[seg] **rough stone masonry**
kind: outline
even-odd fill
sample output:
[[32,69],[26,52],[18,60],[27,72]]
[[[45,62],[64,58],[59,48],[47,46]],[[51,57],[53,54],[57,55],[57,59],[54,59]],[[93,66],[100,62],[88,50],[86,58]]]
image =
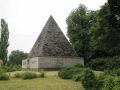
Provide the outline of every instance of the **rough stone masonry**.
[[61,30],[52,16],[50,16],[42,31],[34,45],[29,54],[29,55],[28,59],[24,60],[22,60],[22,68],[25,69],[35,70],[44,69],[59,69],[63,67],[67,67],[72,66],[75,64],[79,63],[83,64],[83,58],[78,57],[77,53],[75,51],[72,47],[71,45]]

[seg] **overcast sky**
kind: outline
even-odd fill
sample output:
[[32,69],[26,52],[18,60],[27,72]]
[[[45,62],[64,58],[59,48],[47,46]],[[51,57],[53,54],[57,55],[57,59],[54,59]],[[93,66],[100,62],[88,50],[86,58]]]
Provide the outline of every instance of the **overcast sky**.
[[100,6],[104,4],[107,0],[0,0],[0,18],[4,18],[8,23],[10,34],[10,38],[9,40],[10,44],[9,49],[9,53],[13,50],[14,50],[18,49],[23,51],[28,52],[30,51],[33,45],[41,31],[46,22],[50,15],[52,15],[66,36],[66,19],[71,11],[72,10],[78,7],[79,4],[84,4],[89,8],[87,9],[95,10],[100,8]]

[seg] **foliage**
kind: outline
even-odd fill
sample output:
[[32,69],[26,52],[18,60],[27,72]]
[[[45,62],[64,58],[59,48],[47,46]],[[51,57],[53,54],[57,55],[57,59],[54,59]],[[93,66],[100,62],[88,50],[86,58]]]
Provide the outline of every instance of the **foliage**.
[[21,78],[22,76],[22,74],[20,73],[15,73],[14,76],[14,78]]
[[0,67],[0,74],[5,73],[7,70],[4,68]]
[[81,81],[83,77],[83,73],[77,73],[79,74],[73,75],[72,79],[75,81]]
[[[84,69],[85,68],[81,65],[77,66],[79,65],[76,65],[72,67],[67,68],[69,67],[61,69],[58,73],[58,76],[64,79],[72,79],[73,76],[79,73],[80,74]],[[79,68],[79,66],[80,66],[80,67]]]
[[0,59],[3,61],[3,65],[6,65],[7,63],[7,57],[8,49],[7,51],[9,44],[8,42],[9,36],[8,24],[4,21],[6,20],[2,19],[1,20],[1,24],[0,37]]
[[120,68],[119,69],[115,69],[111,72],[116,76],[120,76]]
[[74,67],[79,68],[85,68],[85,66],[81,65],[83,64],[78,63],[74,65]]
[[98,13],[98,16],[97,21],[90,29],[90,38],[91,38],[90,42],[91,40],[90,44],[92,48],[93,51],[100,51],[98,52],[94,52],[97,53],[101,52],[105,53],[102,55],[106,56],[104,55],[109,56],[115,56],[120,54],[120,42],[119,44],[120,38],[120,30],[118,30],[114,28],[109,24],[109,20],[111,17],[111,15],[110,8],[109,8],[107,3],[103,6],[102,6]]
[[97,81],[95,85],[95,88],[93,89],[98,90],[102,90],[102,88],[104,84],[105,78],[108,76],[106,75],[108,74],[105,73],[101,74],[98,78],[97,76]]
[[22,60],[27,58],[28,56],[28,54],[23,52],[24,51],[15,50],[13,51],[12,51],[9,57],[9,64],[12,65],[10,64],[15,65],[22,65]]
[[29,72],[25,72],[21,74],[21,78],[24,80],[29,79],[33,79],[38,77],[36,73]]
[[71,79],[72,77],[72,73],[70,69],[71,68],[65,68],[61,69],[58,73],[58,76],[62,78],[63,79]]
[[120,76],[120,68],[116,69],[110,70],[105,71],[106,74],[116,77],[114,76]]
[[104,80],[104,82],[102,90],[113,90],[114,85],[115,85],[114,81],[114,77],[110,76],[107,76]]
[[120,57],[119,56],[116,56],[112,57],[102,58],[98,58],[91,60],[91,62],[89,64],[90,67],[95,70],[111,70],[120,68]]
[[7,70],[8,72],[17,71],[21,71],[22,69],[21,65],[12,65],[8,66]]
[[109,19],[109,23],[113,28],[118,29],[120,28],[120,9],[119,11],[120,7],[120,0],[108,0],[108,4],[110,9],[111,17]]
[[88,69],[85,69],[83,72],[83,76],[81,81],[83,86],[85,89],[86,90],[94,90],[97,83],[97,80],[94,73],[93,74],[92,70]]
[[42,78],[46,77],[45,76],[45,71],[44,70],[40,70],[40,75],[38,75]]
[[88,60],[89,56],[89,48],[90,50],[89,43],[89,34],[88,36],[89,31],[88,31],[90,27],[91,27],[94,22],[96,22],[96,13],[95,11],[91,11],[87,10],[87,7],[86,9],[85,5],[80,4],[80,6],[71,12],[69,16],[68,16],[66,20],[67,26],[67,34],[74,49],[75,49],[79,56],[83,56],[85,60],[85,65]]
[[9,76],[7,74],[3,73],[1,74],[0,75],[0,80],[9,80]]
[[7,72],[17,71],[21,71],[22,69],[21,65],[11,65],[9,66],[4,66],[0,67],[0,69],[2,69],[6,71]]
[[114,81],[114,85],[115,84],[112,90],[120,90],[120,78],[116,78]]

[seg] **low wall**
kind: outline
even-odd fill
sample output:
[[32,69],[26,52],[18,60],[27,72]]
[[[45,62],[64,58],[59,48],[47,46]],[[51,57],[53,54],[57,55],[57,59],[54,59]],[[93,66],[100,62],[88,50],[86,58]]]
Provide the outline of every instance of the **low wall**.
[[[84,63],[83,58],[76,57],[72,58],[74,57],[37,57],[29,59],[29,65],[28,62],[26,66],[22,66],[23,69],[27,68],[26,67],[32,70],[45,69],[50,70],[54,70],[59,69],[65,67],[69,67],[74,65],[78,63],[83,64]],[[27,61],[25,60],[24,59],[22,63],[24,64],[22,65],[26,65],[23,63]]]
[[81,58],[76,58],[62,57],[64,58],[58,57],[39,57],[39,68],[48,69],[57,69],[65,67],[69,67],[74,65],[78,63],[84,64],[83,63],[83,59]]

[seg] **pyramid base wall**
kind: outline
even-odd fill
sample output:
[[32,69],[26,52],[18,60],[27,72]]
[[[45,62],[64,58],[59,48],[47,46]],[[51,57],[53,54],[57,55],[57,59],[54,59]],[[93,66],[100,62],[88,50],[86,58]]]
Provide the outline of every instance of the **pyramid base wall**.
[[27,69],[32,70],[37,70],[41,69],[50,70],[57,70],[64,67],[69,67],[79,63],[82,64],[84,63],[83,58],[75,57],[34,57],[36,58],[32,58],[25,60],[22,61],[22,69],[25,70],[29,70]]

